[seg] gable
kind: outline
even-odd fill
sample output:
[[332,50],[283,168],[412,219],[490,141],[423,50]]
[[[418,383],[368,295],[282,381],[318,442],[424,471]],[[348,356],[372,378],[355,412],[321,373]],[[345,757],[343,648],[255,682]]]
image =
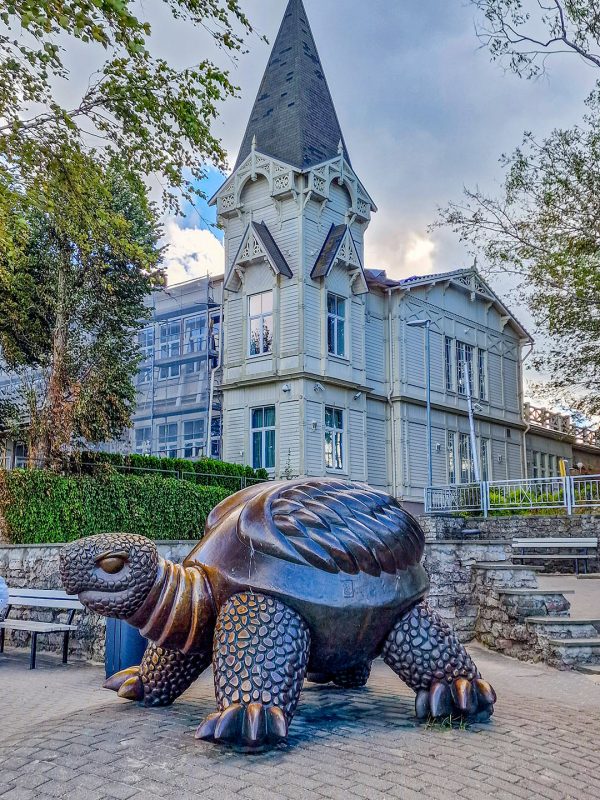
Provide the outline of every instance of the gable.
[[352,292],[356,294],[363,294],[368,292],[364,271],[358,250],[350,229],[347,225],[332,225],[311,273],[311,279],[316,280],[326,278],[331,272],[334,266],[339,265],[346,268],[350,272]]
[[226,289],[238,292],[241,286],[243,271],[253,264],[268,263],[275,275],[281,274],[289,278],[294,276],[285,258],[279,249],[266,224],[252,222],[247,228],[224,285]]

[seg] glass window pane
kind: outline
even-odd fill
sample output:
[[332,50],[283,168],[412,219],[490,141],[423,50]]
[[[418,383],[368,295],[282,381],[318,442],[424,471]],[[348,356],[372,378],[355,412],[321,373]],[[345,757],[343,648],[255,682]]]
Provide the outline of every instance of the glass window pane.
[[271,427],[275,427],[275,406],[269,406],[264,409],[264,428]]
[[339,320],[337,330],[337,354],[340,356],[344,356],[345,352],[345,323],[343,320]]
[[345,311],[346,303],[345,299],[341,298],[337,298],[337,313],[341,318],[345,318]]
[[271,316],[263,317],[263,353],[268,353],[272,352],[273,336],[273,320]]
[[263,467],[262,458],[262,449],[263,435],[261,431],[253,432],[253,469],[259,469]]
[[335,468],[341,470],[343,469],[343,435],[340,433],[336,433],[335,438]]
[[273,293],[271,290],[260,295],[262,306],[262,314],[268,314],[272,313],[273,309]]
[[249,298],[249,312],[251,317],[258,316],[261,314],[262,306],[261,295],[254,295]]
[[250,355],[259,355],[261,351],[261,322],[260,317],[257,319],[252,319],[250,327]]
[[330,316],[328,318],[327,330],[328,332],[328,352],[332,354],[336,354],[335,329],[335,318]]
[[263,408],[259,409],[254,409],[252,412],[252,428],[254,429],[263,428]]
[[264,465],[266,469],[274,469],[275,465],[275,430],[267,430],[265,433],[265,463]]
[[325,465],[327,469],[333,469],[334,464],[333,455],[333,436],[331,431],[325,431]]
[[325,425],[330,428],[333,427],[334,413],[332,408],[326,407],[325,410]]
[[343,411],[336,409],[335,412],[335,427],[339,429],[343,429]]
[[336,296],[332,294],[327,294],[327,306],[329,314],[335,314],[337,306],[336,300]]

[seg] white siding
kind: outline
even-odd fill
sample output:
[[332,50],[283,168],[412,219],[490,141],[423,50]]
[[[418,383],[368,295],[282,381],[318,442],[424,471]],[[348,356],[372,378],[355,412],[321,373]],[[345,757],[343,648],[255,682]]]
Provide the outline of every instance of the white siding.
[[300,344],[299,339],[299,320],[300,314],[298,292],[298,286],[295,284],[288,284],[281,289],[280,294],[280,328],[281,334],[280,339],[282,356],[294,355],[298,352]]
[[240,409],[226,410],[223,417],[224,435],[224,459],[229,462],[236,463],[248,463],[251,459],[251,454],[247,452],[246,437],[249,424],[246,419],[245,409],[241,408]]
[[[310,476],[323,476],[325,472],[324,461],[324,433],[323,406],[319,403],[311,401],[306,401],[306,474]],[[313,430],[313,421],[316,422],[316,430]]]
[[225,364],[230,365],[239,364],[243,358],[243,349],[246,338],[244,326],[245,322],[245,316],[243,313],[243,299],[237,297],[228,301],[226,308],[227,318],[225,336]]
[[351,410],[348,414],[349,418],[347,426],[347,431],[346,435],[348,440],[346,446],[349,458],[349,474],[352,480],[361,481],[366,481],[366,454],[365,450],[366,440],[366,421],[365,416],[362,412]]
[[367,431],[367,460],[368,472],[367,479],[370,485],[387,488],[388,484],[387,455],[389,443],[388,430],[386,419],[385,406],[380,403],[368,402]]
[[279,474],[283,476],[289,468],[291,478],[300,475],[300,439],[299,432],[301,428],[300,421],[300,405],[298,401],[281,402],[277,409],[278,418],[277,423],[277,433],[279,440],[276,444],[279,455]]

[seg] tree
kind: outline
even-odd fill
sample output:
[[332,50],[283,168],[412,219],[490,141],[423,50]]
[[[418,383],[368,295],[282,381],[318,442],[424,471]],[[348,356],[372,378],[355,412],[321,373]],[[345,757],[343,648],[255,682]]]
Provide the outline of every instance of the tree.
[[[157,175],[163,188],[163,200],[171,209],[178,210],[181,193],[189,199],[198,192],[197,185],[207,162],[223,168],[226,154],[210,130],[221,100],[237,92],[227,73],[208,59],[180,71],[152,53],[152,30],[138,3],[127,0],[13,0],[0,8],[0,158],[26,182],[29,171],[29,161],[39,147],[57,149],[68,139],[77,138],[81,151],[93,140],[97,157],[108,163],[116,155],[138,177]],[[244,38],[252,29],[237,0],[161,0],[177,22],[208,30],[216,46],[234,57],[243,49]],[[66,64],[63,45],[71,45],[76,40],[87,44],[91,58],[104,59],[78,103],[69,108],[59,102],[57,88],[72,77]]]
[[139,360],[134,334],[147,315],[144,299],[163,280],[157,208],[149,202],[143,182],[115,158],[107,166],[78,148],[76,142],[37,156],[35,171],[23,189],[17,184],[4,186],[5,195],[11,197],[10,213],[3,218],[0,230],[0,301],[4,310],[0,318],[0,346],[7,366],[19,377],[19,391],[4,408],[4,416],[17,421],[26,419],[30,459],[60,464],[66,448],[79,438],[89,442],[101,442],[121,434],[129,426],[136,395],[133,383]]
[[489,49],[493,59],[505,63],[511,71],[522,77],[537,77],[545,71],[548,57],[557,54],[577,55],[587,64],[600,69],[600,8],[595,0],[470,0],[480,13],[477,23],[477,33],[483,45]]
[[465,190],[465,202],[451,204],[441,211],[441,225],[448,225],[486,257],[486,272],[499,277],[510,275],[518,277],[520,297],[527,301],[538,325],[550,335],[550,342],[536,353],[535,366],[552,375],[546,390],[585,413],[600,413],[600,204],[600,99],[596,96],[590,100],[590,110],[583,123],[570,130],[557,130],[539,142],[531,133],[525,136],[522,146],[501,161],[506,173],[502,196],[493,198],[480,190]]

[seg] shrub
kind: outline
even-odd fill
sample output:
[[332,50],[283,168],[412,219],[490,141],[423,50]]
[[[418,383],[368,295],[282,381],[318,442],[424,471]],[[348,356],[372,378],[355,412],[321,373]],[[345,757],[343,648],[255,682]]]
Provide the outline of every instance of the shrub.
[[231,491],[239,491],[243,486],[242,477],[251,482],[255,481],[268,480],[268,472],[263,469],[255,470],[248,466],[234,464],[206,458],[194,461],[133,454],[127,455],[98,452],[85,452],[71,459],[69,470],[75,474],[100,475],[118,471],[141,475],[147,471],[152,472],[161,477],[182,477],[199,485],[220,486]]
[[201,538],[207,516],[214,507],[232,493],[221,487],[198,486],[190,482],[159,477],[142,477],[112,473],[96,477],[84,476],[60,476],[50,472],[38,470],[15,470],[10,472],[0,471],[0,512],[10,539],[15,544],[66,542],[97,533],[121,531],[140,534],[152,539],[171,540]]

